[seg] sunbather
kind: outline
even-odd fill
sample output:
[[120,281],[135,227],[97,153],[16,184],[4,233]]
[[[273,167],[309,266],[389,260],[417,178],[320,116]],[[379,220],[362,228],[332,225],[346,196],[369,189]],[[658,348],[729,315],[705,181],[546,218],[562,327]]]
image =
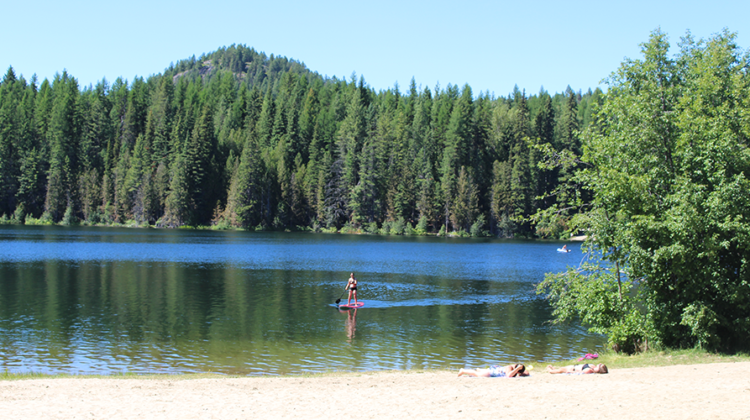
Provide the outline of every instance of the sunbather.
[[580,364],[572,365],[556,368],[550,365],[547,368],[548,372],[552,374],[571,373],[590,374],[594,373],[605,374],[609,372],[605,364]]
[[485,377],[515,377],[528,376],[529,374],[523,364],[513,364],[506,366],[493,365],[488,369],[460,369],[458,375],[458,376]]

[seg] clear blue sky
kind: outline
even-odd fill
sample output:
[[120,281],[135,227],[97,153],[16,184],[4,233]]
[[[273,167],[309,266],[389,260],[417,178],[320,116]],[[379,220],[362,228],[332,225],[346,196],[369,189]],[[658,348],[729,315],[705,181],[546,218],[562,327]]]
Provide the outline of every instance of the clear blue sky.
[[35,73],[41,81],[65,69],[84,87],[105,78],[111,82],[121,75],[124,79],[161,73],[170,63],[232,44],[244,44],[259,51],[300,60],[318,74],[349,78],[354,71],[376,90],[391,88],[396,82],[404,92],[413,76],[419,86],[428,87],[470,84],[475,94],[483,90],[505,97],[515,85],[533,95],[543,87],[551,93],[564,91],[569,84],[574,90],[594,88],[626,58],[640,58],[640,46],[658,26],[669,35],[673,48],[688,29],[697,38],[705,38],[726,28],[738,34],[738,44],[746,50],[750,45],[750,1],[600,1],[391,1],[368,2],[346,1],[191,1],[174,2],[137,0],[121,2],[85,0],[55,1],[42,0],[34,2],[10,1],[0,6],[0,67],[3,75],[10,65],[28,80]]

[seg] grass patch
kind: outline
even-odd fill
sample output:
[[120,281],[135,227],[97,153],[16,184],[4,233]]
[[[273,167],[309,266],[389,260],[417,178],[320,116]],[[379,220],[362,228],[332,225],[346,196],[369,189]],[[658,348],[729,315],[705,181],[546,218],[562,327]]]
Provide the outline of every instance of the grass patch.
[[62,377],[62,375],[53,375],[35,372],[19,373],[11,373],[6,370],[4,372],[0,372],[0,380],[9,380],[32,379],[44,379],[58,377]]
[[732,355],[713,353],[698,349],[690,349],[686,350],[673,350],[649,351],[632,355],[610,352],[600,353],[598,359],[590,360],[579,362],[576,359],[558,364],[552,364],[556,366],[581,363],[604,363],[611,369],[655,367],[678,365],[691,365],[696,364],[750,362],[750,355],[742,353]]

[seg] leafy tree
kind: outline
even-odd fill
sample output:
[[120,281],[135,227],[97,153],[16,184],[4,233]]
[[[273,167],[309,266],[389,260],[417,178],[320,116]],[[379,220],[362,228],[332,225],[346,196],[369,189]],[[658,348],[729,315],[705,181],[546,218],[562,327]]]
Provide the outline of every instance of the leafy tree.
[[589,211],[577,217],[577,226],[589,235],[588,248],[595,263],[561,276],[548,276],[538,290],[549,293],[560,320],[579,315],[593,330],[607,334],[614,347],[632,352],[654,343],[671,347],[700,346],[710,349],[731,350],[750,349],[750,198],[748,132],[749,58],[735,45],[735,35],[724,31],[705,41],[694,41],[689,35],[682,40],[680,53],[670,58],[667,35],[657,30],[642,47],[643,59],[625,61],[608,80],[609,89],[601,109],[595,116],[598,123],[584,135],[582,161],[588,165],[574,177],[593,193]]

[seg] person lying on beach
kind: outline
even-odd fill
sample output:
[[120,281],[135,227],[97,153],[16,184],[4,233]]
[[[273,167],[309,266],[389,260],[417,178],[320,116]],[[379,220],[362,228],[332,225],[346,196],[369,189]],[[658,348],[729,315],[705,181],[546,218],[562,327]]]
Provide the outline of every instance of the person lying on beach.
[[552,374],[571,373],[589,374],[596,373],[601,374],[605,374],[609,372],[605,364],[582,364],[570,365],[562,367],[556,368],[550,365],[547,366],[548,372]]
[[504,366],[493,365],[488,369],[460,369],[458,375],[458,376],[485,377],[515,377],[528,376],[529,374],[523,364],[510,364],[512,365]]

